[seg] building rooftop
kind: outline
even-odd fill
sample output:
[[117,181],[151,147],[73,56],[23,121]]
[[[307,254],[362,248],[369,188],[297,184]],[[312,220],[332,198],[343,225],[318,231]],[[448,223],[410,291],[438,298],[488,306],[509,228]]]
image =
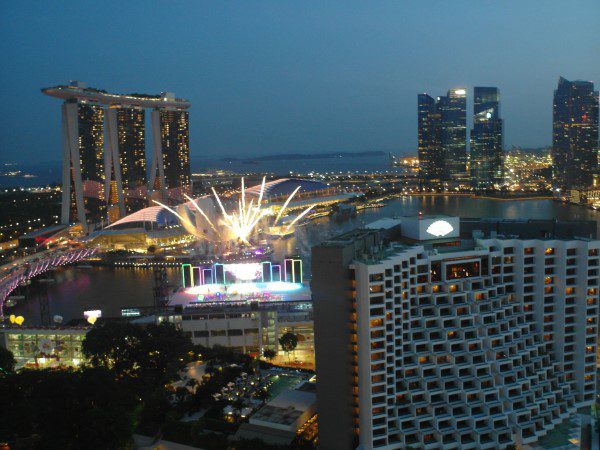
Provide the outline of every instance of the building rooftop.
[[397,226],[401,224],[401,219],[393,218],[384,218],[377,220],[366,225],[365,226],[366,229],[376,230],[381,229],[389,229]]
[[111,93],[103,90],[87,87],[84,83],[76,82],[71,82],[67,85],[60,85],[41,89],[42,93],[49,96],[66,100],[82,100],[112,106],[134,106],[148,108],[164,108],[187,109],[192,105],[188,100],[180,98],[175,98],[173,94],[164,92],[156,95],[140,94],[136,93],[126,94]]
[[305,390],[295,389],[289,389],[284,391],[252,415],[250,419],[250,423],[255,423],[259,422],[262,424],[268,423],[289,426],[293,425],[307,410],[314,407],[316,400],[316,393]]
[[[304,179],[290,178],[282,178],[265,183],[264,196],[267,200],[272,197],[287,196],[294,192],[299,187],[299,193],[328,189],[330,186],[324,183],[317,181]],[[252,195],[257,196],[260,194],[261,186],[260,184],[246,189],[246,193]]]

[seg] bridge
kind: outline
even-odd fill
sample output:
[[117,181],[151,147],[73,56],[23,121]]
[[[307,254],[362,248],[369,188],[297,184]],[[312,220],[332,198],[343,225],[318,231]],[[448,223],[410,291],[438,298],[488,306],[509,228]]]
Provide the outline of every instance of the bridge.
[[6,299],[10,294],[18,285],[43,273],[61,266],[64,266],[82,260],[92,255],[96,250],[95,248],[79,247],[63,247],[59,248],[42,251],[13,261],[0,267],[0,321],[4,320],[4,303]]

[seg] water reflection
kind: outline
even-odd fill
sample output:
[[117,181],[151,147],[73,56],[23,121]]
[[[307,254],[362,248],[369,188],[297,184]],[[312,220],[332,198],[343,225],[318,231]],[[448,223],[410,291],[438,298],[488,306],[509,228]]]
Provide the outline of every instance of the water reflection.
[[[413,197],[405,196],[393,200],[383,207],[361,210],[355,218],[339,224],[325,216],[297,229],[293,237],[274,242],[275,260],[298,251],[305,260],[305,273],[309,273],[310,267],[308,259],[312,246],[327,239],[383,217],[390,217],[415,214],[421,211],[426,214],[446,214],[466,217],[545,218],[557,218],[561,220],[597,220],[598,212],[581,207],[554,202],[550,200],[500,201],[488,199],[479,199],[463,196],[433,196]],[[153,273],[151,269],[129,268],[94,268],[90,269],[58,269],[53,276],[56,281],[47,285],[48,302],[51,316],[55,314],[61,315],[67,320],[81,316],[85,309],[101,309],[106,317],[119,315],[121,306],[149,306],[153,304]],[[35,282],[29,288],[29,300],[12,310],[24,316],[29,324],[39,323],[40,317],[38,300],[43,294],[45,287],[43,283]],[[167,269],[168,277],[175,286],[179,283],[179,269]]]

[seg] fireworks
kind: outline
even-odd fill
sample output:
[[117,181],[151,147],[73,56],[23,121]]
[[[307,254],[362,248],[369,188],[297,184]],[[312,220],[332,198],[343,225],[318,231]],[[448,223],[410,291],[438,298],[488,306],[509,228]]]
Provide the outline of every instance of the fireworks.
[[[266,178],[263,176],[260,192],[257,200],[252,199],[247,203],[244,178],[241,179],[241,190],[236,208],[228,210],[213,187],[212,190],[219,214],[211,220],[211,215],[200,206],[198,201],[186,195],[187,199],[194,209],[194,214],[190,218],[190,213],[185,204],[178,206],[176,210],[156,201],[153,201],[177,216],[182,226],[190,233],[202,240],[226,242],[231,241],[238,241],[245,244],[250,244],[250,240],[255,232],[258,225],[268,217],[274,215],[272,208],[264,208],[262,204]],[[297,187],[289,196],[276,216],[271,225],[275,227],[292,199],[301,187]],[[298,220],[307,215],[316,205],[311,205],[303,211],[287,225],[285,225],[286,230],[291,230]],[[206,224],[210,230],[209,233]]]

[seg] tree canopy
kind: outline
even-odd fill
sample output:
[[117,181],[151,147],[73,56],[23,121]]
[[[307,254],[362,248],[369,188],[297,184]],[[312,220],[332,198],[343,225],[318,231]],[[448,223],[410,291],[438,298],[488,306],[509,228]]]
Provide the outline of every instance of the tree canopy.
[[13,372],[16,362],[13,353],[4,347],[0,346],[0,375],[8,373]]
[[263,351],[263,357],[269,360],[275,359],[276,353],[273,349],[268,349],[268,348]]
[[194,355],[193,346],[189,338],[171,324],[166,323],[158,325],[153,324],[143,327],[125,323],[113,322],[94,328],[87,334],[82,346],[83,353],[89,360],[93,367],[100,367],[111,369],[117,377],[125,377],[138,378],[154,386],[163,384],[177,378],[177,373],[184,368]]
[[294,333],[288,332],[284,334],[279,338],[279,342],[283,350],[289,353],[290,352],[294,350],[297,346],[298,342],[298,338],[297,337]]

